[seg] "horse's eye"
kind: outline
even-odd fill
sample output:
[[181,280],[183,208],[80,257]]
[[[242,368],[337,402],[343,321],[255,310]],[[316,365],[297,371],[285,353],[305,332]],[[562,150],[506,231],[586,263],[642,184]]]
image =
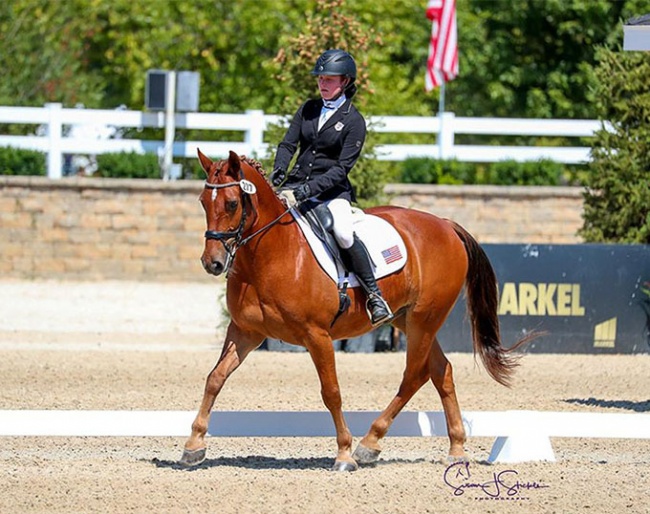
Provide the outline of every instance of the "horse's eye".
[[232,212],[236,210],[238,206],[238,200],[228,200],[226,203],[226,207],[227,211]]

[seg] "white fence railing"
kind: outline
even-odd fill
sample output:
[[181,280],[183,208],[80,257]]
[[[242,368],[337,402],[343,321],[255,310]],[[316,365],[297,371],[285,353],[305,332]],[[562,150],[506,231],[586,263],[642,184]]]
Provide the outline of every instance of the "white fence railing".
[[[538,160],[543,158],[570,164],[588,161],[590,148],[578,146],[559,147],[553,146],[500,146],[455,144],[455,135],[462,134],[506,136],[571,137],[591,137],[602,127],[599,120],[561,120],[457,117],[452,113],[444,113],[442,117],[374,116],[368,119],[374,131],[384,133],[432,134],[437,138],[430,144],[383,144],[377,146],[378,158],[382,160],[400,161],[410,157],[452,158],[469,162],[493,162],[509,159],[520,161]],[[130,151],[162,155],[165,149],[163,141],[124,139],[119,136],[119,128],[165,128],[165,112],[148,112],[121,110],[68,109],[57,103],[50,103],[41,108],[0,106],[0,124],[31,124],[39,126],[34,135],[26,136],[0,135],[0,145],[42,151],[48,154],[47,166],[49,178],[59,178],[62,174],[63,154],[92,155],[113,152]],[[242,154],[260,157],[268,156],[269,144],[264,142],[264,134],[270,124],[281,122],[285,117],[265,114],[260,110],[250,110],[242,114],[194,113],[175,113],[175,127],[184,129],[243,132],[243,139],[237,142],[201,141],[173,141],[173,155],[177,157],[195,157],[197,146],[209,156],[226,156],[229,150]]]

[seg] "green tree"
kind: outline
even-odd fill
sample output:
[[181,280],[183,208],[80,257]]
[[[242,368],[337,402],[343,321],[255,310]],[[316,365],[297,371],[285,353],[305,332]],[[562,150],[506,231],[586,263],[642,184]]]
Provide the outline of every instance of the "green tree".
[[278,44],[278,36],[299,17],[304,2],[294,2],[294,9],[285,9],[278,16],[273,0],[241,0],[234,2],[226,0],[160,1],[134,2],[130,0],[117,0],[98,2],[83,0],[87,5],[85,16],[92,19],[96,28],[90,48],[90,66],[101,68],[103,77],[110,77],[105,86],[106,99],[114,106],[122,103],[139,109],[144,103],[144,90],[146,69],[166,69],[199,71],[201,78],[200,109],[209,112],[241,112],[247,109],[266,108],[272,101],[274,81],[272,76],[264,72],[262,64],[274,58]]
[[0,3],[0,67],[3,71],[3,79],[0,83],[0,105],[39,106],[46,102],[62,102],[70,107],[81,101],[91,107],[99,107],[102,93],[101,77],[95,73],[85,71],[88,64],[86,31],[90,30],[80,11],[81,2],[77,0],[62,2],[53,2],[49,0],[15,0]]
[[[0,3],[0,60],[4,73],[0,88],[1,105],[40,105],[48,101],[61,101],[68,107],[80,102],[89,107],[114,108],[121,104],[133,109],[143,108],[146,70],[153,68],[200,71],[202,112],[240,112],[254,107],[281,114],[292,112],[294,107],[285,103],[289,85],[276,79],[274,56],[292,38],[305,33],[305,14],[316,12],[317,0],[295,0],[279,3],[274,0],[67,0],[10,0]],[[589,70],[594,61],[594,45],[621,41],[621,20],[647,11],[647,0],[523,0],[514,4],[508,0],[458,0],[460,76],[447,85],[447,109],[461,116],[562,117],[588,118],[595,116],[588,91]],[[342,43],[358,41],[357,32],[370,35],[361,66],[376,95],[359,94],[366,114],[431,115],[437,111],[438,93],[424,94],[424,75],[431,24],[424,16],[424,0],[348,0],[322,18],[323,24],[309,34],[324,42],[337,30]],[[353,17],[356,25],[344,26],[336,20],[342,15]],[[379,35],[384,44],[374,43]]]
[[449,85],[449,109],[465,116],[492,116],[546,118],[593,118],[595,114],[588,93],[590,67],[595,63],[594,50],[596,44],[608,44],[621,39],[621,19],[634,14],[635,1],[585,0],[521,0],[515,4],[505,0],[459,0],[459,38],[461,77]]
[[603,120],[603,128],[599,130],[593,143],[587,183],[588,188],[584,194],[584,224],[580,232],[587,241],[596,242],[650,243],[650,54],[641,52],[623,52],[602,48],[598,51],[599,65],[595,70],[596,80],[595,95],[598,99],[599,118]]

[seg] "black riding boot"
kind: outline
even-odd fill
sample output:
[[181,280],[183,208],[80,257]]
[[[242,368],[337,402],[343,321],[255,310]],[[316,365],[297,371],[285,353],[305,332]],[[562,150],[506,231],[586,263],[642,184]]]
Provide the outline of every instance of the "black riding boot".
[[382,323],[391,319],[393,315],[388,305],[383,298],[374,276],[370,259],[364,246],[355,234],[353,244],[350,248],[342,250],[348,255],[352,269],[361,283],[367,295],[367,308],[370,313],[371,322],[373,326]]

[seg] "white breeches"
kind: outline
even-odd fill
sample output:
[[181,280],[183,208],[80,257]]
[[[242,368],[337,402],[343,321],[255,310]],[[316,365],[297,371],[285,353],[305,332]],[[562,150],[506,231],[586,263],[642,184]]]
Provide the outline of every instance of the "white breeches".
[[354,236],[353,227],[352,212],[350,204],[346,199],[338,198],[327,202],[327,206],[332,214],[333,218],[333,232],[336,240],[339,246],[344,249],[350,248],[354,244],[353,234]]

